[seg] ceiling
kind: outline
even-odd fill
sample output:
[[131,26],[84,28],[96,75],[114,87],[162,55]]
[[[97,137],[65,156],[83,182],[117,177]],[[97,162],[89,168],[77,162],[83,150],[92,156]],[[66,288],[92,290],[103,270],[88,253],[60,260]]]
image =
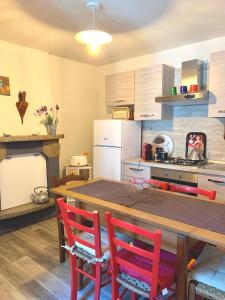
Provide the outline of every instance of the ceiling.
[[113,37],[113,43],[103,46],[98,56],[91,56],[84,45],[80,44],[74,40],[74,33],[90,28],[92,23],[91,11],[85,7],[85,0],[0,0],[0,40],[3,40],[25,46],[42,50],[55,55],[95,65],[102,65],[125,59],[197,42],[225,35],[225,19],[224,12],[225,4],[224,0],[126,0],[99,0],[103,8],[95,14],[96,28],[109,32]]

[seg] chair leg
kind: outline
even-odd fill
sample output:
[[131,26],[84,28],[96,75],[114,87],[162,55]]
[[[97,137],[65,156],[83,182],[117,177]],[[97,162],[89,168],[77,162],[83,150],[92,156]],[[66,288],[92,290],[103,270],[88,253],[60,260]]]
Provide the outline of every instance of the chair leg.
[[136,300],[136,294],[134,292],[130,292],[131,298],[129,299],[133,300]]
[[119,298],[119,284],[116,280],[115,276],[112,275],[112,300],[118,300]]
[[77,300],[77,279],[76,262],[76,257],[72,255],[70,255],[70,265],[71,281],[71,295],[70,300]]
[[101,265],[100,263],[96,263],[95,268],[95,279],[96,277],[95,285],[94,296],[94,300],[99,300],[100,298],[101,281]]
[[[78,282],[78,290],[82,290],[84,288],[83,279],[83,274],[78,272],[77,276]],[[78,259],[78,262],[79,268],[83,270],[83,261],[82,259]]]
[[58,220],[57,219],[58,225],[58,230],[59,246],[59,254],[60,262],[63,263],[65,262],[65,249],[60,246],[65,246],[65,242],[64,238],[65,236],[64,229],[64,225]]

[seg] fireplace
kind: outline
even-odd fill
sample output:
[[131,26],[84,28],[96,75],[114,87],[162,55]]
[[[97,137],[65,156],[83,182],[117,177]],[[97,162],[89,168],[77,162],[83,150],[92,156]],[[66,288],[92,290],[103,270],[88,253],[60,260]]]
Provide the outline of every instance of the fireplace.
[[[32,136],[20,136],[0,137],[0,179],[2,198],[4,201],[1,206],[1,211],[17,205],[6,203],[12,200],[13,195],[17,195],[16,188],[18,189],[18,197],[24,197],[21,195],[25,195],[26,199],[17,199],[18,207],[30,201],[27,197],[32,192],[30,189],[34,184],[47,185],[50,189],[50,176],[52,175],[59,176],[59,140],[65,136],[63,135],[50,136],[48,135],[39,135],[35,136],[31,135]],[[6,171],[8,165],[16,173],[11,176],[14,182],[21,172],[14,166],[13,168],[14,161],[18,166],[19,168],[23,168],[24,163],[25,176],[27,176],[27,179],[18,178],[18,184],[11,182],[10,174]],[[31,169],[36,167],[39,169],[34,172]],[[33,181],[28,176],[34,176]],[[21,191],[21,186],[23,182],[23,191]],[[26,180],[27,182],[27,188],[30,191],[26,190]],[[10,191],[10,187],[15,190]],[[1,186],[4,182],[5,186]]]
[[34,154],[22,154],[10,156],[6,157],[0,164],[0,196],[1,210],[4,210],[31,202],[31,195],[36,187],[40,186],[47,187],[46,159],[43,154],[36,153]]

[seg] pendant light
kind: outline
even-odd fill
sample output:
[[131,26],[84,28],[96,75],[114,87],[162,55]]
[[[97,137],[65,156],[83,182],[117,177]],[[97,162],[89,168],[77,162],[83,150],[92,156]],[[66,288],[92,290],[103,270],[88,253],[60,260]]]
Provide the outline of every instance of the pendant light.
[[95,28],[95,10],[100,10],[101,6],[98,1],[88,1],[86,5],[87,7],[92,9],[92,29],[79,32],[75,35],[75,39],[79,42],[87,45],[89,50],[91,54],[96,54],[100,51],[100,46],[111,42],[113,37],[109,34],[103,31],[97,30]]

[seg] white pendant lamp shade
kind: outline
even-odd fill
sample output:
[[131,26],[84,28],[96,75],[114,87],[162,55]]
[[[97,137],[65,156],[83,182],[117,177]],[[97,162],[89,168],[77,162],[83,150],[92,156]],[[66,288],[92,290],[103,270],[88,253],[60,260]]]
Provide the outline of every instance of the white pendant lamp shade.
[[106,32],[100,30],[96,30],[95,27],[95,9],[100,10],[101,7],[99,3],[95,1],[90,1],[88,2],[87,3],[87,7],[92,9],[92,29],[79,32],[75,35],[75,40],[81,43],[88,45],[91,50],[91,52],[96,53],[98,52],[99,46],[110,43],[112,40],[112,36]]
[[85,30],[87,31],[82,31],[76,34],[75,37],[76,40],[81,43],[92,45],[92,44],[97,45],[103,45],[111,42],[112,40],[112,36],[109,34],[103,31],[97,30]]

